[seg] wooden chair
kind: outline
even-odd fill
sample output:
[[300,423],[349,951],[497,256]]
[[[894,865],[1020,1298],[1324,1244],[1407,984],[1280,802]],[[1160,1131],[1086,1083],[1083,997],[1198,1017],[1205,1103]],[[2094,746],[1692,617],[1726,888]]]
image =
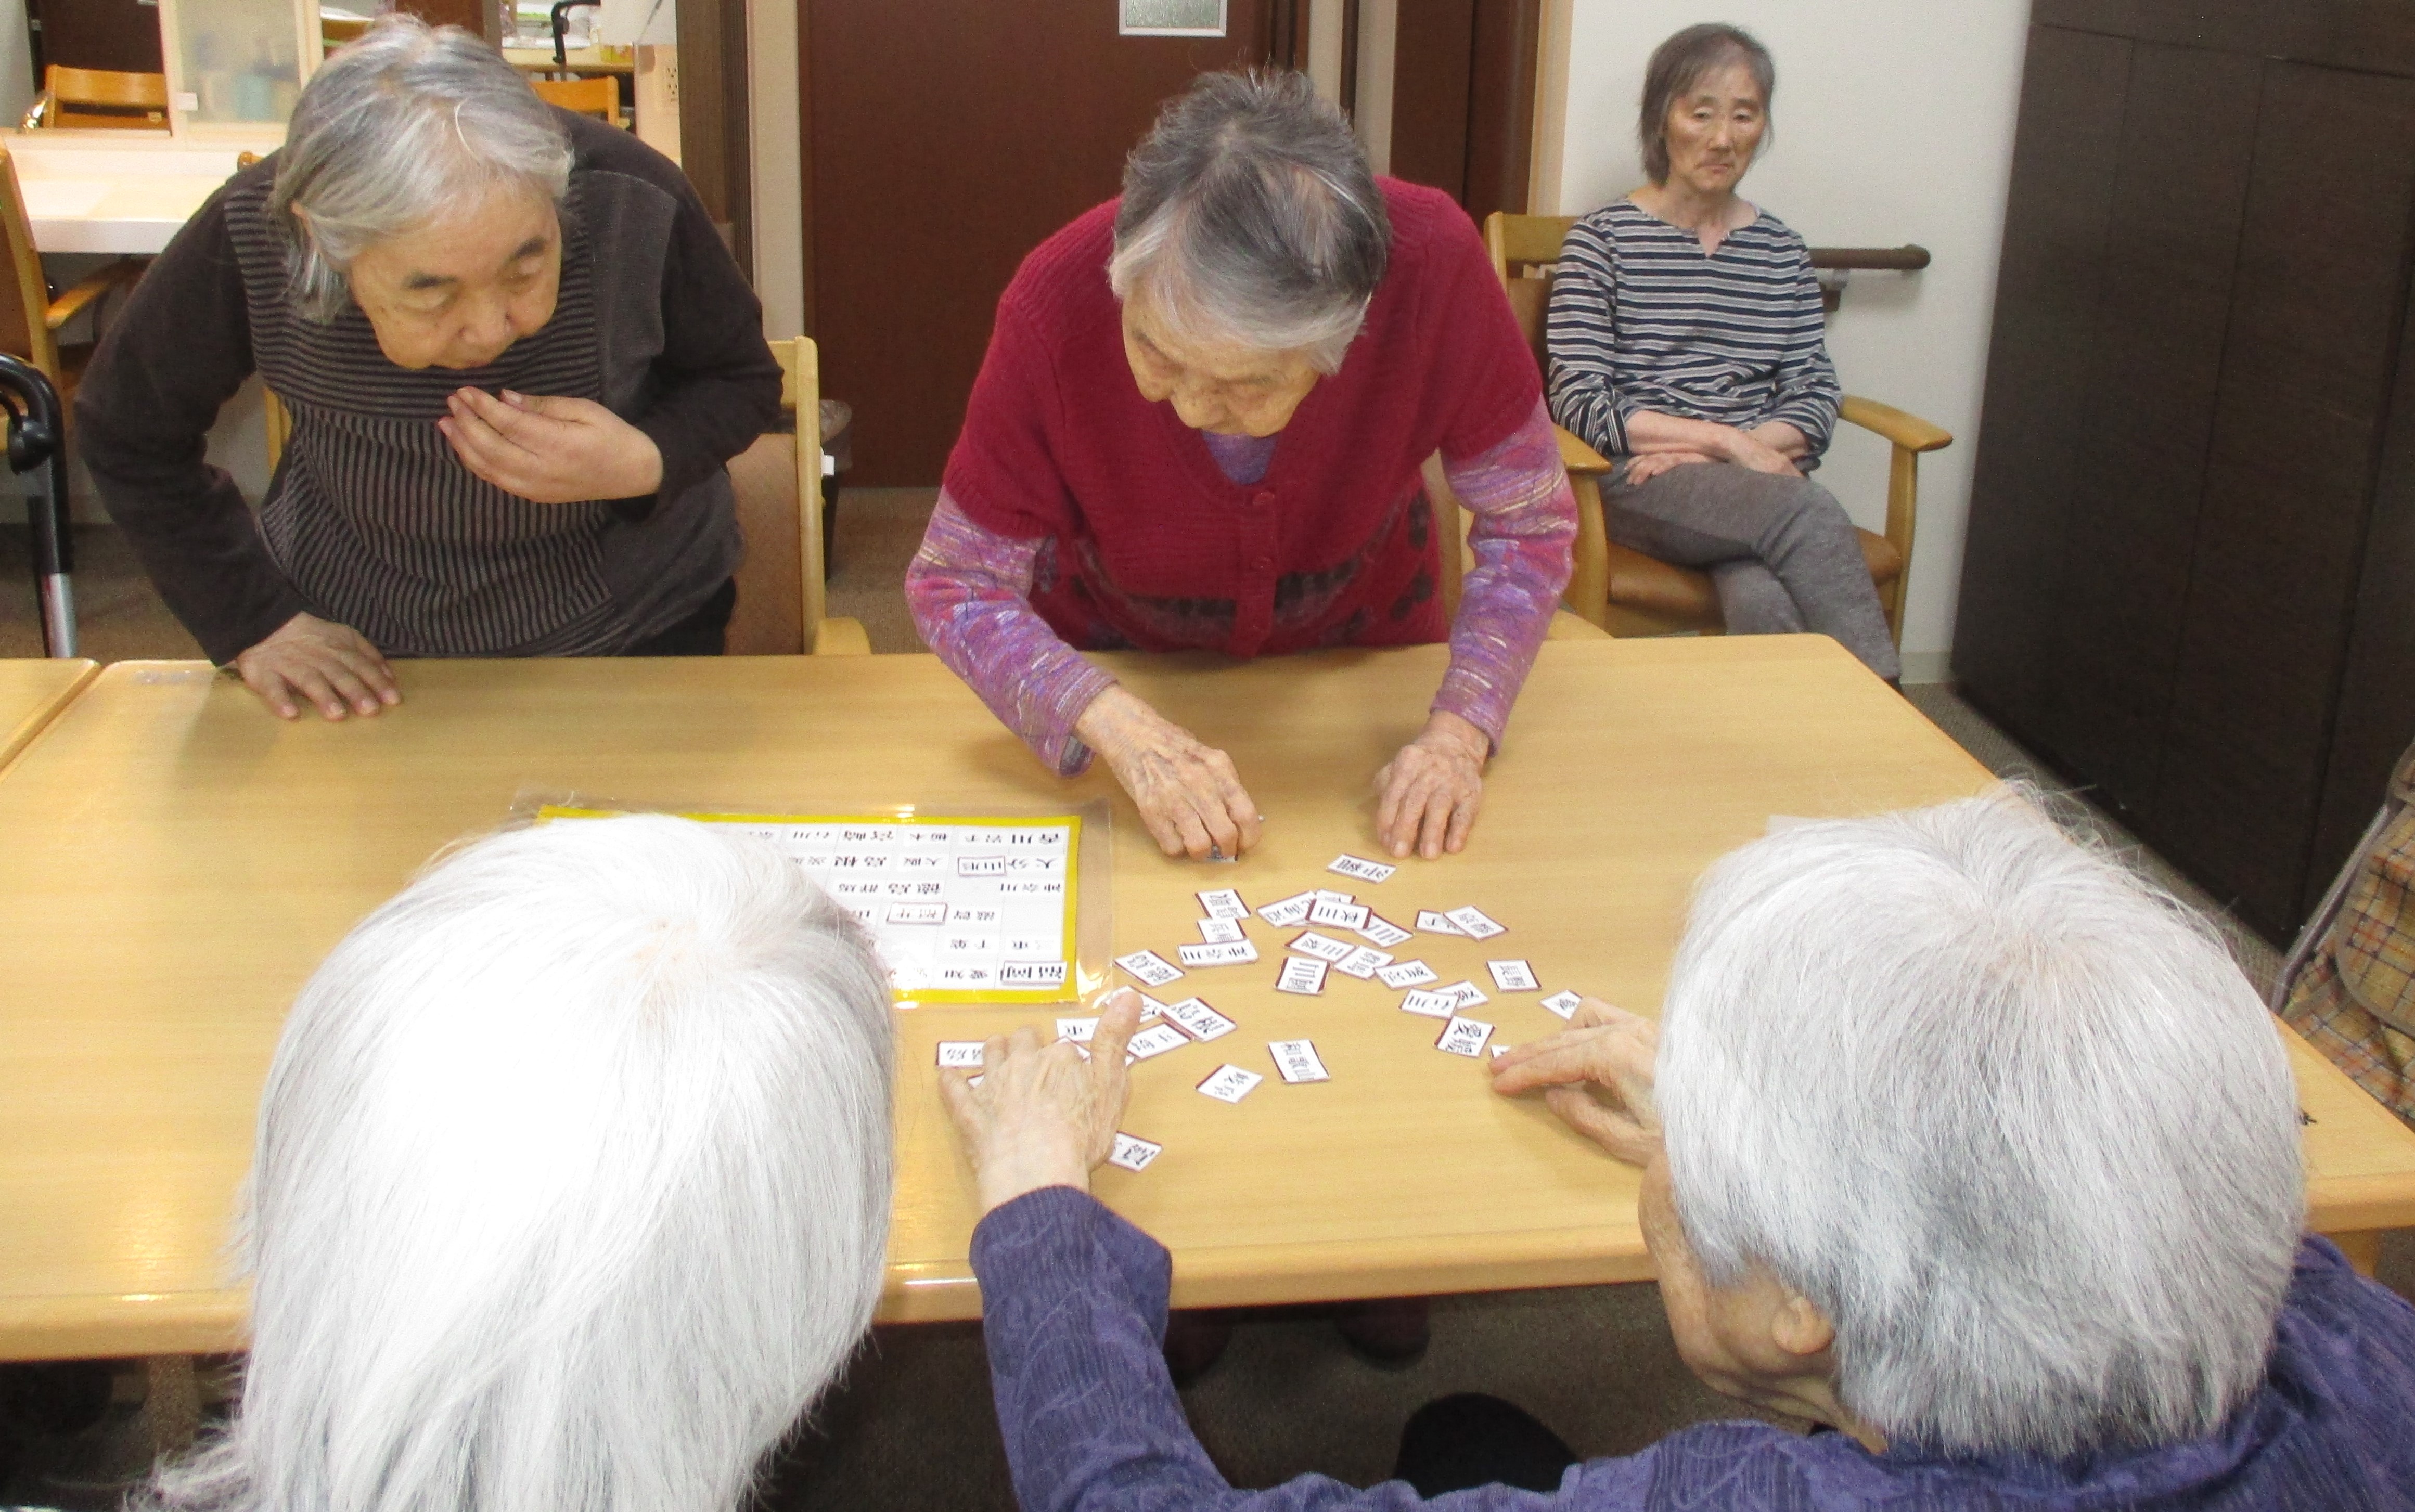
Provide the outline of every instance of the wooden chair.
[[[1455,621],[1462,596],[1463,580],[1470,555],[1468,538],[1473,519],[1449,486],[1439,452],[1428,457],[1421,470],[1425,495],[1432,514],[1440,567],[1439,594],[1447,621]],[[1575,548],[1576,568],[1564,597],[1570,604],[1598,600],[1599,589],[1583,581],[1588,561],[1598,572],[1601,561],[1601,513],[1598,490],[1579,490],[1579,534]],[[1608,630],[1565,607],[1556,612],[1545,634],[1549,639],[1610,638]]]
[[868,638],[860,621],[827,617],[821,503],[822,458],[817,345],[808,337],[771,342],[784,370],[782,408],[796,419],[794,435],[767,434],[728,464],[746,552],[738,572],[738,604],[728,633],[728,654],[869,654]]
[[[1581,519],[1579,580],[1572,579],[1568,601],[1582,614],[1617,636],[1650,635],[1691,631],[1718,634],[1724,627],[1717,596],[1707,574],[1666,563],[1609,541],[1600,531],[1600,481],[1613,466],[1569,432],[1559,430],[1561,448],[1579,495]],[[1857,532],[1890,629],[1899,646],[1905,585],[1916,526],[1918,455],[1951,444],[1950,432],[1893,407],[1850,395],[1843,399],[1839,417],[1884,438],[1892,445],[1886,533]],[[1545,322],[1553,269],[1574,217],[1517,216],[1495,212],[1485,220],[1485,237],[1496,272],[1538,363],[1548,371]],[[1601,566],[1589,572],[1582,554],[1599,551]],[[1599,546],[1588,541],[1584,526],[1588,512]]]
[[22,124],[30,127],[126,129],[162,131],[169,130],[167,80],[164,74],[87,69],[51,65],[45,70],[44,90]]
[[[859,620],[827,617],[822,518],[818,356],[813,340],[803,337],[770,343],[784,370],[782,408],[797,417],[795,435],[766,434],[728,464],[744,551],[737,572],[738,600],[727,635],[726,651],[729,655],[869,654],[868,637]],[[290,414],[273,391],[265,393],[264,418],[269,465],[272,474],[290,437]]]
[[0,298],[0,349],[22,356],[43,373],[69,407],[78,382],[94,349],[94,342],[62,347],[56,335],[68,322],[112,291],[132,285],[142,275],[146,262],[130,259],[107,263],[53,298],[44,275],[13,160],[0,148],[0,239],[5,239],[13,275],[14,299]]
[[539,97],[548,103],[575,112],[598,118],[611,124],[619,124],[621,111],[619,86],[616,79],[607,76],[568,80],[530,80],[531,86]]

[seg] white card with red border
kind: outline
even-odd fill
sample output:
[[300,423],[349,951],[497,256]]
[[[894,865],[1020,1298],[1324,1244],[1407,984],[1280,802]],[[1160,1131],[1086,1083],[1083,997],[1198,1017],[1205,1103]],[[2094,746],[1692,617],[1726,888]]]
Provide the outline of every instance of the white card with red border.
[[1287,1084],[1319,1083],[1330,1080],[1330,1075],[1310,1039],[1269,1041],[1268,1050],[1282,1078]]
[[1328,966],[1323,961],[1296,956],[1285,959],[1276,983],[1277,991],[1298,995],[1320,995],[1324,992]]
[[1196,1090],[1207,1096],[1231,1103],[1238,1103],[1265,1080],[1262,1074],[1228,1064],[1219,1067],[1197,1085]]
[[1480,1055],[1493,1031],[1493,1025],[1485,1022],[1455,1016],[1446,1024],[1435,1043],[1435,1048],[1453,1054],[1473,1058]]
[[1506,927],[1493,921],[1474,906],[1470,906],[1448,911],[1447,917],[1462,933],[1473,938],[1483,939],[1506,933]]
[[1503,992],[1539,992],[1539,984],[1529,962],[1522,959],[1488,961],[1487,966],[1497,990]]
[[1116,958],[1118,965],[1145,986],[1159,987],[1180,978],[1183,972],[1152,951],[1144,950]]
[[1163,1145],[1118,1130],[1107,1163],[1136,1173],[1143,1171],[1162,1152]]

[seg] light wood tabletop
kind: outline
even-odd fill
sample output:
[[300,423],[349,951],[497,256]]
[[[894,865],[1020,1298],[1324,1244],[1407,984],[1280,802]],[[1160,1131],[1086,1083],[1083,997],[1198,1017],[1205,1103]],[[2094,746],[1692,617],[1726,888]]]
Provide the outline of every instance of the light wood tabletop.
[[235,171],[241,151],[275,151],[281,131],[270,127],[261,135],[195,142],[159,135],[157,141],[128,142],[137,133],[39,130],[0,133],[17,170],[36,247],[41,253],[158,254]]
[[5,771],[16,756],[96,675],[98,665],[83,658],[25,659],[0,659],[0,771]]
[[[1473,903],[1510,929],[1488,944],[1420,937],[1401,948],[1492,995],[1476,1012],[1514,1043],[1557,1027],[1533,994],[1492,993],[1482,961],[1526,958],[1547,992],[1567,986],[1655,1011],[1691,882],[1713,857],[1763,832],[1771,816],[1868,813],[1979,791],[1987,772],[1831,643],[1809,636],[1547,643],[1495,766],[1472,848],[1370,886],[1322,870],[1341,851],[1372,857],[1371,774],[1421,725],[1445,649],[1332,653],[1246,664],[1108,657],[1134,690],[1233,755],[1268,822],[1263,848],[1230,866],[1162,859],[1104,772],[1056,780],[931,657],[398,664],[407,702],[371,722],[281,724],[198,663],[111,666],[0,782],[0,831],[31,863],[0,874],[0,1358],[211,1351],[237,1341],[244,1294],[227,1281],[224,1247],[262,1082],[287,1003],[325,949],[446,841],[492,827],[527,796],[564,791],[636,804],[825,813],[913,802],[938,813],[1116,801],[1115,935],[1118,951],[1196,940],[1197,889],[1237,887],[1252,905],[1321,885],[1354,891],[1393,921]],[[1396,1010],[1399,993],[1340,978],[1318,998],[1272,992],[1282,933],[1251,921],[1258,965],[1194,970],[1178,983],[1239,1022],[1238,1032],[1141,1063],[1124,1129],[1165,1146],[1146,1173],[1102,1170],[1098,1193],[1170,1245],[1180,1303],[1233,1304],[1645,1279],[1631,1174],[1566,1130],[1538,1103],[1492,1097],[1478,1064],[1432,1049],[1438,1024]],[[935,1098],[934,1044],[1049,1019],[1057,1010],[929,1007],[900,1014],[899,1184],[885,1318],[971,1318],[979,1307],[965,1258],[973,1214],[969,1177]],[[2415,1137],[2320,1061],[2297,1049],[2318,1226],[2365,1230],[2415,1222]],[[1312,1038],[1333,1080],[1295,1087],[1273,1077],[1267,1040]],[[1194,1085],[1227,1061],[1268,1076],[1238,1106],[1198,1096]]]

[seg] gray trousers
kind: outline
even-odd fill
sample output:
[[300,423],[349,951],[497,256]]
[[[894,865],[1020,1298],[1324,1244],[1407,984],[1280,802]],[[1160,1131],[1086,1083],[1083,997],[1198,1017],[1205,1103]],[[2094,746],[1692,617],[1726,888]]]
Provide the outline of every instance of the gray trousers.
[[1603,491],[1608,538],[1667,562],[1707,571],[1716,587],[1728,630],[1733,634],[1820,633],[1830,636],[1883,679],[1900,679],[1900,664],[1852,522],[1832,493],[1808,478],[1764,473],[1733,464],[1712,462],[1677,466],[1636,487],[1623,483],[1624,466]]

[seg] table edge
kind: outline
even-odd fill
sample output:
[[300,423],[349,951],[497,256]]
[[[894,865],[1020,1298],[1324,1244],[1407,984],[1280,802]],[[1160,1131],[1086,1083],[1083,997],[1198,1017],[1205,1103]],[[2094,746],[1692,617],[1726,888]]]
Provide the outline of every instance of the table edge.
[[72,682],[25,717],[12,729],[0,736],[0,775],[4,775],[22,753],[97,681],[102,669],[100,663],[88,658],[75,658],[82,664],[81,673]]

